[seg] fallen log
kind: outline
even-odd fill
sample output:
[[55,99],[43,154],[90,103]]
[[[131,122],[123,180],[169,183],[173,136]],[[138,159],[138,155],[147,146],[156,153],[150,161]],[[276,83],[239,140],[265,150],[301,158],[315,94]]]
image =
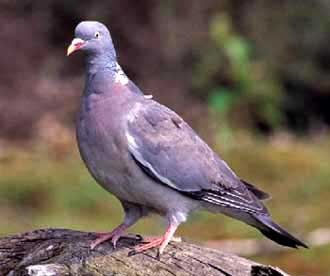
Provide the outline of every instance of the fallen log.
[[133,246],[142,241],[138,238],[123,238],[118,241],[115,251],[110,242],[106,242],[91,250],[90,243],[95,238],[95,234],[91,233],[62,229],[43,229],[11,236],[0,238],[0,275],[15,276],[62,276],[87,276],[114,275],[133,276],[160,275],[201,276],[205,275],[216,276],[289,276],[278,268],[261,264],[230,254],[211,249],[198,246],[184,242],[171,242],[159,260],[156,256],[156,251],[152,250],[132,256],[128,256]]

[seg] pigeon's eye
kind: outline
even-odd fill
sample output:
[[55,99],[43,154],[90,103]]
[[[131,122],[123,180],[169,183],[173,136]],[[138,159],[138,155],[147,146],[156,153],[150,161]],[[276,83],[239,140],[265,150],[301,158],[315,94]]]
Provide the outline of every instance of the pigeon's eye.
[[94,37],[98,39],[100,37],[100,33],[99,32],[95,32],[94,36],[96,36]]

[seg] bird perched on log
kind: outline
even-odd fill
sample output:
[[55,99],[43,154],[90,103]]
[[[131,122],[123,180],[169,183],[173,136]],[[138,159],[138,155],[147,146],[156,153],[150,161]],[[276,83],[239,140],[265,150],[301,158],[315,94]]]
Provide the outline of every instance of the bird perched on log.
[[110,233],[99,233],[97,239],[91,244],[92,248],[107,240],[111,240],[114,246],[126,229],[143,217],[154,212],[167,219],[167,228],[165,234],[135,247],[132,253],[138,253],[157,246],[160,255],[172,238],[178,226],[185,221],[190,213],[196,210],[205,210],[215,213],[221,213],[244,222],[256,228],[267,237],[279,244],[295,248],[306,245],[272,221],[271,216],[262,202],[269,195],[239,178],[221,158],[207,145],[185,121],[173,111],[147,96],[130,80],[119,65],[110,33],[106,26],[96,21],[83,21],[75,28],[75,37],[67,50],[67,56],[78,50],[84,52],[85,66],[85,87],[81,98],[79,114],[76,127],[78,145],[82,158],[91,174],[100,185],[119,199],[125,212],[124,221]]

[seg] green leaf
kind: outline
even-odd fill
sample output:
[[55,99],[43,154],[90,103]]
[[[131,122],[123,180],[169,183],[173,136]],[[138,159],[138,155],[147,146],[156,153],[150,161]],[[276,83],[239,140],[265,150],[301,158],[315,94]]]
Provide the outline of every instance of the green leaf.
[[209,102],[210,107],[215,111],[221,113],[226,113],[230,110],[233,105],[234,101],[236,97],[234,93],[230,90],[226,88],[218,88],[211,92],[208,100]]

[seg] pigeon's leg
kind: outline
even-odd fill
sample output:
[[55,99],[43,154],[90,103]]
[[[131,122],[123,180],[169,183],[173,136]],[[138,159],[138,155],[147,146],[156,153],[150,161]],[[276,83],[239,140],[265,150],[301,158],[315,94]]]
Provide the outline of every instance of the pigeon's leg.
[[149,239],[149,242],[145,244],[136,246],[130,254],[131,255],[137,254],[149,249],[160,246],[159,247],[158,256],[162,254],[164,250],[167,245],[171,240],[179,224],[180,223],[173,222],[169,222],[168,226],[164,235],[160,237],[156,237],[152,239]]
[[121,236],[122,236],[126,229],[133,225],[139,219],[147,214],[147,210],[143,207],[133,204],[125,202],[122,202],[123,207],[125,212],[125,217],[123,223],[122,223],[110,232],[104,233],[96,233],[97,238],[93,241],[91,245],[91,249],[93,249],[98,245],[110,239],[111,239],[112,242],[114,247],[116,247],[116,243]]

